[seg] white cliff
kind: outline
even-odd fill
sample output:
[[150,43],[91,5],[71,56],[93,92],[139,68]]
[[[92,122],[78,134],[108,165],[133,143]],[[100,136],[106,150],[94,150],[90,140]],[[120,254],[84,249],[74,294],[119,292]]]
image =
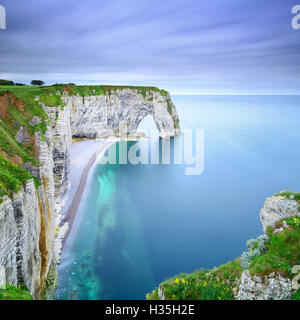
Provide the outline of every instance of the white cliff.
[[0,266],[1,280],[2,284],[8,283],[16,286],[19,283],[24,283],[32,294],[37,296],[40,285],[41,263],[41,255],[39,247],[39,243],[41,227],[40,214],[37,191],[34,184],[33,180],[29,180],[21,191],[13,195],[11,199],[6,197],[0,206]]
[[122,137],[123,136],[136,136],[138,125],[147,115],[152,115],[162,138],[168,138],[181,133],[177,124],[178,120],[178,115],[169,95],[162,95],[162,93],[154,91],[149,91],[145,97],[138,90],[128,89],[118,90],[105,95],[85,97],[64,95],[63,100],[71,111],[71,124],[73,136],[96,138],[104,138],[112,136]]
[[[58,233],[56,228],[57,214],[55,210],[55,202],[67,189],[69,185],[70,167],[70,146],[72,142],[72,137],[101,138],[118,137],[138,137],[137,129],[139,124],[145,116],[152,115],[162,138],[167,138],[180,134],[178,115],[169,95],[165,91],[153,90],[148,90],[145,94],[141,94],[138,89],[130,88],[123,88],[96,95],[89,96],[69,95],[66,91],[60,94],[64,105],[48,106],[40,102],[40,106],[46,111],[49,121],[48,129],[44,135],[37,131],[34,135],[34,141],[36,156],[40,166],[27,162],[22,166],[41,182],[39,188],[35,187],[33,180],[28,180],[22,190],[9,197],[5,196],[0,206],[0,285],[7,283],[15,286],[19,283],[24,283],[35,298],[40,298],[42,289],[45,282],[52,282],[55,266],[59,259],[56,251],[60,250],[60,245],[56,238]],[[25,127],[21,126],[15,138],[20,143],[27,143],[30,138]],[[31,124],[37,124],[42,120],[35,115],[31,120]],[[9,94],[5,99],[6,104],[13,97]],[[52,271],[52,277],[49,281],[49,275]]]

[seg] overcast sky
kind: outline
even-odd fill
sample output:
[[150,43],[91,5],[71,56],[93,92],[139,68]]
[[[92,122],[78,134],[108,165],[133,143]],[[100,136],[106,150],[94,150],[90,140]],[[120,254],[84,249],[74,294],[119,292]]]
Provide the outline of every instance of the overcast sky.
[[83,0],[0,0],[0,4],[6,6],[7,16],[7,30],[0,30],[0,78],[29,83],[33,79],[42,79],[48,83],[61,82],[74,82],[78,84],[117,84],[152,85],[164,88],[174,94],[231,93],[300,94],[300,32],[291,28],[292,7],[300,1],[294,0]]

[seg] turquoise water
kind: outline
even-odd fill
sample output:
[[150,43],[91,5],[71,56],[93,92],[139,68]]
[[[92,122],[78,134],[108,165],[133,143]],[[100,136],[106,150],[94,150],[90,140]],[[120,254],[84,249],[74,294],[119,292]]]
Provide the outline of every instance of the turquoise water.
[[92,173],[71,235],[62,256],[62,262],[59,268],[59,286],[57,294],[59,299],[144,299],[145,295],[165,279],[181,272],[190,272],[202,268],[211,268],[239,256],[245,248],[245,241],[262,233],[259,213],[267,197],[286,189],[300,191],[300,96],[174,96],[173,100],[177,108],[182,128],[205,129],[205,168],[203,174],[198,176],[185,176],[186,165],[97,165]]

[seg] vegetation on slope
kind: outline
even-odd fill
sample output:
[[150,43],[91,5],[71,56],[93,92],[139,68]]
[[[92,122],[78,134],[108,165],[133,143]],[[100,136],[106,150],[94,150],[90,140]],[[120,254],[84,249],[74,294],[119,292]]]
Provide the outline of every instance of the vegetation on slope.
[[61,93],[65,90],[70,96],[74,95],[78,95],[83,97],[88,96],[103,95],[110,94],[118,90],[122,90],[127,89],[136,90],[140,94],[146,97],[148,93],[153,92],[160,92],[164,96],[168,95],[168,92],[160,89],[156,87],[136,86],[120,86],[98,85],[83,85],[81,86],[60,84],[49,87],[44,87],[44,89],[50,88],[54,88]]
[[[166,299],[169,300],[230,300],[234,299],[232,288],[234,287],[235,280],[239,278],[242,272],[239,259],[237,259],[229,263],[220,266],[220,267],[213,270],[200,270],[190,274],[183,273],[165,281],[160,286],[163,290]],[[146,297],[149,300],[158,300],[158,289],[155,289],[151,294],[147,294]]]
[[0,154],[0,204],[2,201],[2,197],[5,195],[11,196],[11,192],[18,192],[23,184],[24,185],[26,181],[30,179],[34,179],[36,186],[39,184],[38,180],[32,176],[29,172],[17,165],[11,162],[6,159]]
[[[159,92],[163,96],[167,96],[168,92],[164,90],[160,89],[156,87],[138,86],[120,86],[98,85],[85,85],[79,86],[72,84],[56,84],[52,86],[42,86],[38,87],[30,86],[6,86],[0,85],[0,95],[1,95],[7,92],[12,92],[15,96],[29,105],[33,105],[38,104],[39,101],[50,107],[53,106],[65,106],[60,96],[66,91],[70,96],[74,95],[78,95],[83,97],[90,96],[110,94],[111,92],[115,92],[117,90],[122,90],[127,89],[136,90],[137,92],[145,97],[151,92]],[[151,99],[151,96],[148,98]]]
[[[300,217],[294,217],[284,220],[287,224],[289,226],[282,231],[284,232],[274,233],[274,228],[270,227],[268,228],[267,233],[269,235],[270,239],[266,246],[267,249],[265,255],[254,257],[249,267],[250,272],[252,275],[256,274],[261,276],[270,274],[275,271],[281,273],[285,277],[293,277],[292,270],[292,266],[300,264]],[[277,222],[275,228],[277,229],[283,227],[283,220]]]
[[[48,123],[48,118],[46,113],[42,107],[23,87],[16,87],[4,86],[10,90],[4,90],[0,85],[0,202],[2,202],[2,197],[5,195],[11,196],[12,192],[17,192],[26,181],[33,178],[31,174],[23,169],[26,163],[30,163],[34,166],[39,166],[37,159],[34,132],[41,132],[42,136],[46,132]],[[34,117],[39,120],[36,122],[31,122]],[[36,185],[38,184],[37,179],[34,178]]]
[[42,109],[38,102],[41,102],[50,107],[52,106],[63,105],[61,97],[62,90],[58,90],[58,87],[52,86],[46,87],[24,86],[0,86],[0,96],[8,92],[12,92],[16,97],[24,102],[29,106],[34,106],[38,105]]
[[[41,131],[43,135],[47,129],[48,122],[46,113],[36,100],[32,99],[28,93],[23,91],[22,87],[14,87],[13,94],[9,91],[1,91],[2,86],[0,89],[0,149],[5,152],[0,153],[15,163],[22,164],[19,162],[31,162],[35,165],[38,165],[34,151],[35,144],[34,137],[34,132]],[[20,129],[22,127],[27,138],[25,143],[21,143],[16,140],[16,137]],[[41,121],[39,123],[35,124],[31,122],[34,116],[38,117]],[[15,161],[20,157],[23,161]],[[17,157],[13,159],[16,155]]]
[[0,287],[0,300],[33,300],[32,296],[29,293],[26,287],[22,285],[19,285],[17,288],[13,286],[7,285],[6,284],[5,289],[1,289]]
[[[181,274],[165,281],[160,285],[167,300],[230,300],[234,299],[233,290],[237,285],[240,277],[243,271],[240,258],[211,270],[202,270],[189,274]],[[289,226],[279,233],[274,233],[274,228],[268,228],[269,241],[266,245],[266,250],[264,254],[253,258],[248,268],[252,275],[267,275],[273,272],[279,272],[282,276],[291,278],[296,275],[291,274],[292,266],[300,264],[300,217],[294,217],[283,220],[276,225],[276,227],[283,225],[284,220]],[[158,300],[158,289],[154,290],[145,296],[149,300]],[[298,290],[293,296],[294,300],[300,300],[300,291]]]

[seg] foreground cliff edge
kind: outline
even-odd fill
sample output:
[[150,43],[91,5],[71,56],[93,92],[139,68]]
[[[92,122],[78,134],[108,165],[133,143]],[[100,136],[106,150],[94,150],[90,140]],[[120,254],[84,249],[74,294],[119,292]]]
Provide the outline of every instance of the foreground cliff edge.
[[145,296],[149,300],[272,300],[300,300],[300,193],[284,191],[266,200],[264,207],[261,211],[260,217],[265,233],[257,238],[247,241],[248,251],[244,252],[241,257],[211,270],[202,270],[189,274],[180,274],[160,284],[158,288]]
[[58,199],[68,190],[70,171],[70,154],[69,150],[73,137],[107,139],[112,137],[133,139],[139,137],[137,130],[139,124],[148,114],[153,116],[161,138],[168,138],[180,134],[179,120],[176,110],[168,92],[153,87],[92,86],[57,85],[46,87],[30,87],[0,86],[0,287],[8,286],[0,291],[0,298],[26,296],[27,289],[35,299],[48,298],[57,281],[56,265],[59,261],[62,237],[66,230],[61,225],[61,219],[57,207]]

